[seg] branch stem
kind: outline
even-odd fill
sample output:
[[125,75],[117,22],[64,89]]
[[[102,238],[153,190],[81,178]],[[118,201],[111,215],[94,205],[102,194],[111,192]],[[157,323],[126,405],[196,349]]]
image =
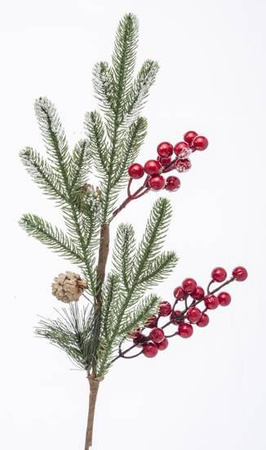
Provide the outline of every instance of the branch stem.
[[93,430],[94,419],[95,413],[95,409],[100,382],[102,379],[98,378],[94,378],[90,376],[88,376],[90,388],[89,404],[89,408],[87,424],[86,436],[85,443],[85,450],[90,450],[88,449],[92,446]]

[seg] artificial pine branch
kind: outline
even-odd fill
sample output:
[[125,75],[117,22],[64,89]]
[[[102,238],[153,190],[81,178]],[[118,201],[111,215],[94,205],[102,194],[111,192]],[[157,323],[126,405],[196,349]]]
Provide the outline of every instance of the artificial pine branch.
[[[84,279],[78,274],[68,271],[55,277],[52,287],[52,294],[59,300],[68,305],[58,311],[56,319],[42,319],[36,329],[36,335],[47,339],[54,345],[65,351],[74,363],[87,372],[90,388],[90,401],[85,446],[85,450],[91,447],[96,400],[100,383],[106,375],[114,362],[121,358],[130,359],[142,354],[150,358],[168,346],[168,338],[164,331],[170,324],[178,327],[174,334],[186,338],[193,334],[193,323],[200,327],[207,326],[209,319],[206,311],[230,304],[230,295],[223,292],[215,296],[220,287],[210,291],[213,281],[220,282],[226,280],[226,271],[217,267],[212,273],[212,280],[207,289],[207,294],[189,277],[174,292],[175,300],[173,306],[150,290],[165,280],[177,264],[178,259],[174,251],[163,250],[172,212],[169,199],[159,198],[154,203],[141,240],[137,243],[133,226],[123,223],[117,226],[110,271],[105,273],[110,250],[110,228],[118,214],[132,202],[153,191],[165,190],[171,192],[180,189],[179,177],[165,175],[172,170],[183,172],[191,167],[189,156],[192,152],[205,150],[208,145],[207,139],[193,131],[187,132],[183,140],[174,147],[168,142],[160,143],[157,149],[158,157],[145,163],[144,167],[135,161],[144,142],[147,131],[147,120],[139,115],[145,103],[158,71],[158,63],[150,60],[145,61],[136,77],[135,70],[138,36],[138,20],[133,14],[126,14],[119,23],[111,63],[101,62],[95,65],[93,72],[93,83],[96,97],[100,104],[100,111],[88,112],[85,117],[85,129],[87,138],[79,141],[71,152],[68,145],[66,135],[55,107],[47,98],[41,97],[35,102],[35,110],[46,150],[46,158],[29,147],[20,152],[21,160],[31,177],[49,198],[53,199],[61,210],[67,231],[62,230],[35,214],[25,214],[19,222],[26,232],[69,261],[78,266]],[[235,280],[242,281],[248,276],[243,266],[234,270],[231,278],[223,283],[221,288]],[[96,187],[89,183],[89,176],[94,168],[100,185]],[[123,189],[127,182],[126,197],[122,204],[117,204],[120,193]],[[133,183],[143,177],[145,172],[144,182],[133,193]],[[178,302],[183,302],[184,310],[174,310]],[[158,323],[165,316],[167,322],[159,328]],[[124,348],[129,339],[133,339],[133,345]],[[202,311],[197,307],[203,304],[206,308]],[[147,336],[143,333],[148,329],[152,329]]]

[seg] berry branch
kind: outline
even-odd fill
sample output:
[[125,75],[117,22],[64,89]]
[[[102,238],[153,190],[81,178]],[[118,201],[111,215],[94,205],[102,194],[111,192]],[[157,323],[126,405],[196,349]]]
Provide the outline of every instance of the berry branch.
[[[184,141],[179,142],[174,146],[168,142],[163,142],[158,145],[157,150],[158,155],[156,160],[148,160],[143,166],[136,162],[131,164],[128,168],[129,180],[127,190],[127,197],[117,209],[113,213],[111,220],[113,220],[121,210],[125,208],[131,201],[140,198],[151,190],[156,191],[164,189],[172,192],[178,190],[180,187],[181,183],[179,178],[175,176],[169,176],[165,179],[163,175],[173,170],[180,172],[188,171],[191,167],[191,162],[188,157],[192,152],[205,150],[208,146],[208,141],[206,137],[200,136],[194,131],[187,131],[184,136]],[[133,180],[141,179],[146,174],[147,175],[141,187],[139,188],[132,195],[130,190]],[[172,160],[173,154],[175,156]]]
[[[209,317],[206,313],[207,310],[215,310],[219,305],[228,306],[231,302],[231,298],[230,294],[226,292],[222,292],[217,296],[213,295],[217,292],[234,281],[244,281],[247,277],[247,272],[244,267],[240,266],[234,269],[232,273],[232,277],[225,281],[227,274],[224,268],[218,267],[212,271],[212,278],[207,288],[207,296],[202,287],[198,286],[195,280],[191,278],[187,278],[183,281],[182,286],[175,288],[174,293],[175,301],[173,305],[166,301],[160,303],[158,315],[153,315],[148,319],[143,328],[138,329],[129,335],[133,340],[133,345],[123,351],[121,342],[118,354],[113,360],[113,362],[120,358],[132,359],[143,354],[148,358],[155,357],[159,350],[165,350],[168,346],[168,339],[177,335],[184,338],[188,338],[192,336],[193,332],[193,323],[200,327],[206,327],[209,323]],[[179,329],[171,334],[167,335],[163,331],[171,325],[177,325]],[[159,320],[164,317],[170,316],[170,320],[159,328]],[[137,347],[142,349],[138,353],[131,356],[125,356],[130,352]],[[182,310],[175,310],[176,305],[184,301],[186,307]],[[223,283],[210,292],[210,286],[216,282]],[[147,328],[152,329],[147,336],[142,332]],[[202,311],[198,308],[198,305],[204,303],[205,307]],[[187,302],[190,296],[192,300],[189,305]]]

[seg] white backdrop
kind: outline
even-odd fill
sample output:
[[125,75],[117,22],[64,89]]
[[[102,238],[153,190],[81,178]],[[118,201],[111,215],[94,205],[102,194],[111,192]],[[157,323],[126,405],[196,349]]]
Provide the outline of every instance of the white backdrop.
[[[88,398],[88,387],[84,372],[74,371],[65,355],[45,342],[33,338],[33,330],[39,315],[50,315],[57,304],[50,294],[51,279],[60,272],[69,269],[69,265],[21,231],[16,222],[24,211],[35,212],[55,222],[59,216],[51,204],[32,183],[18,160],[18,151],[26,145],[43,148],[33,110],[33,99],[46,94],[58,107],[71,144],[82,136],[84,112],[96,107],[92,92],[91,74],[94,63],[110,56],[115,29],[122,14],[132,11],[140,18],[139,64],[147,57],[160,61],[161,69],[145,113],[149,121],[149,133],[139,161],[154,157],[156,145],[163,140],[178,141],[186,130],[195,129],[209,138],[210,146],[206,152],[193,155],[193,169],[182,177],[182,189],[170,196],[175,210],[166,248],[176,249],[181,259],[174,274],[159,290],[166,300],[172,298],[172,289],[187,276],[195,277],[200,284],[206,285],[212,268],[220,264],[230,270],[239,263],[248,267],[249,281],[232,285],[233,303],[227,308],[221,308],[211,314],[211,326],[197,331],[191,340],[173,339],[168,350],[152,360],[141,358],[117,363],[106,378],[100,391],[95,430],[95,449],[140,450],[234,450],[265,449],[265,302],[265,131],[265,23],[266,3],[262,0],[190,0],[145,2],[138,0],[101,1],[77,0],[12,0],[1,3],[1,81],[0,90],[2,163],[0,180],[2,197],[1,244],[2,277],[1,290],[1,422],[0,447],[4,450],[77,450],[83,447]],[[113,225],[123,220],[132,222],[140,235],[153,200],[158,194],[150,194],[123,212]]]

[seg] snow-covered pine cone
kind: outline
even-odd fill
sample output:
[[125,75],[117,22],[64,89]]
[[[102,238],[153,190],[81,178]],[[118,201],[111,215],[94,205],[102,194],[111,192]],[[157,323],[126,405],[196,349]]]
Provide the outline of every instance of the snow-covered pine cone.
[[81,279],[79,275],[69,271],[64,274],[60,274],[54,278],[54,282],[52,284],[52,294],[60,301],[65,303],[69,303],[73,301],[78,301],[80,297],[84,291],[88,286],[86,281]]

